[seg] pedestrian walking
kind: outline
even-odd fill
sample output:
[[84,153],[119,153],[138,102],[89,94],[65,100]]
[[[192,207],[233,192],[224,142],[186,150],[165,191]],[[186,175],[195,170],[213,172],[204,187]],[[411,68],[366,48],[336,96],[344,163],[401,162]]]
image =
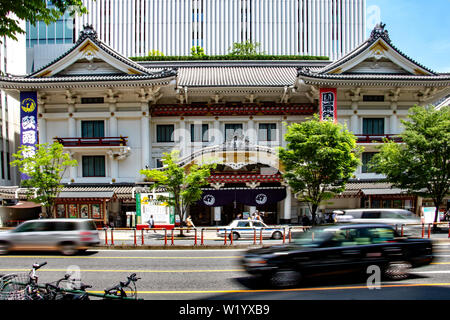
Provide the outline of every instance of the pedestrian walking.
[[[153,215],[151,215],[149,220],[147,222],[149,226],[148,228],[151,229],[155,228],[154,227],[154,220]],[[156,232],[156,230],[152,230],[154,231],[155,234]],[[147,231],[148,233],[148,230]]]

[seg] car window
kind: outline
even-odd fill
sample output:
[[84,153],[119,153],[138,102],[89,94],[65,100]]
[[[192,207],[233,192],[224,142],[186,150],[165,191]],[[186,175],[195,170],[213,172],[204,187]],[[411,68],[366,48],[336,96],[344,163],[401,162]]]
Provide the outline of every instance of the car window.
[[250,227],[250,222],[248,221],[240,221],[239,223],[238,221],[237,227]]
[[94,221],[82,221],[79,225],[80,228],[84,230],[97,230],[97,228]]
[[53,231],[53,223],[49,222],[31,222],[22,225],[15,229],[15,232],[36,232]]
[[58,221],[59,222],[55,222],[55,230],[58,231],[71,231],[76,230],[76,223],[72,222],[68,222]]
[[339,229],[341,230],[336,230],[330,240],[328,246],[336,247],[343,246],[347,246],[356,245],[357,243],[355,239],[356,239],[357,235],[357,229]]
[[374,243],[381,243],[394,240],[395,236],[395,233],[393,229],[387,228],[371,228],[367,230],[370,232],[371,238],[371,242]]
[[260,222],[256,221],[256,223],[254,220],[253,225],[255,227],[264,227],[264,225]]
[[366,211],[362,213],[362,218],[365,219],[375,219],[380,218],[380,214],[382,214],[378,211]]

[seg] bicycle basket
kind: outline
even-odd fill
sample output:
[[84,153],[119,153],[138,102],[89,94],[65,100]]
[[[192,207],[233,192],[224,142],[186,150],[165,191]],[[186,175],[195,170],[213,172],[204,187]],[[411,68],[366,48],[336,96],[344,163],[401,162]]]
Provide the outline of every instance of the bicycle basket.
[[26,291],[27,287],[27,283],[29,282],[29,273],[19,273],[17,274],[13,274],[5,275],[0,278],[0,300],[27,300],[27,295]]

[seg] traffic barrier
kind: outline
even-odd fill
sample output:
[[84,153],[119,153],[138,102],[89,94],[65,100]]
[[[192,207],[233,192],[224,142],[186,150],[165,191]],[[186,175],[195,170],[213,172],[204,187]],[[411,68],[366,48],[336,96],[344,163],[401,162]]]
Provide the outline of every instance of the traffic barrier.
[[[220,230],[223,237],[223,245],[228,246],[232,246],[238,244],[236,240],[232,235],[237,232],[240,233],[239,229],[249,229],[244,227],[240,228],[236,227],[231,229],[213,227],[191,228],[144,228],[140,229],[134,228],[110,228],[106,227],[98,229],[100,233],[102,229],[104,233],[104,244],[107,246],[115,246],[118,239],[121,239],[121,236],[117,237],[117,231],[129,231],[128,236],[128,243],[136,247],[140,245],[145,246],[145,241],[144,230],[160,231],[164,231],[164,246],[169,245],[169,236],[168,231],[171,231],[170,237],[170,245],[174,246],[176,241],[175,232],[179,230],[193,230],[194,234],[187,238],[183,238],[183,244],[186,245],[186,241],[191,241],[191,245],[196,246],[201,245],[203,247],[208,239],[206,231],[215,231],[217,234]],[[247,231],[246,238],[241,234],[242,240],[247,240],[247,244],[262,245],[266,244],[271,245],[278,242],[271,240],[266,242],[264,229],[274,229],[274,226],[264,228],[254,228]],[[281,236],[278,243],[282,244],[291,243],[293,239],[294,232],[307,232],[312,229],[310,239],[315,240],[317,232],[309,226],[285,226],[281,232]],[[431,238],[433,225],[443,225],[449,228],[448,238],[450,239],[450,222],[443,222],[441,223],[429,223],[407,224],[397,225],[395,228],[403,238],[405,234],[406,227],[415,225],[422,226],[422,238]],[[220,238],[214,237],[214,241],[221,241]],[[142,237],[138,244],[138,236]],[[137,235],[139,230],[141,230],[141,234]]]

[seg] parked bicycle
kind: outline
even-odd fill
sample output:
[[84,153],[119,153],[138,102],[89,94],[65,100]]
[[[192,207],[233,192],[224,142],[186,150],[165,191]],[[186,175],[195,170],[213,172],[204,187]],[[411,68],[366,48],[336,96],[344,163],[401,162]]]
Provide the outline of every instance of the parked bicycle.
[[0,300],[47,300],[47,293],[44,288],[39,287],[38,282],[38,277],[36,271],[47,264],[47,262],[44,262],[40,264],[37,263],[33,264],[31,271],[27,273],[17,273],[4,275],[0,277]]
[[85,290],[93,287],[85,284],[78,280],[70,279],[71,274],[65,274],[64,277],[55,281],[46,283],[43,285],[38,285],[38,276],[36,271],[47,264],[47,262],[39,264],[37,263],[33,264],[31,271],[27,273],[17,273],[4,275],[0,275],[0,300],[90,300],[90,297],[96,297],[102,299],[112,299],[137,300],[137,291],[136,282],[140,279],[134,273],[127,277],[127,281],[121,282],[117,285],[111,288],[107,289],[102,293],[97,293]]
[[104,298],[109,299],[113,298],[130,299],[137,299],[137,293],[136,282],[140,279],[142,278],[136,278],[136,273],[134,273],[127,277],[127,281],[125,282],[121,282],[117,285],[109,289],[104,290],[104,294],[105,292]]

